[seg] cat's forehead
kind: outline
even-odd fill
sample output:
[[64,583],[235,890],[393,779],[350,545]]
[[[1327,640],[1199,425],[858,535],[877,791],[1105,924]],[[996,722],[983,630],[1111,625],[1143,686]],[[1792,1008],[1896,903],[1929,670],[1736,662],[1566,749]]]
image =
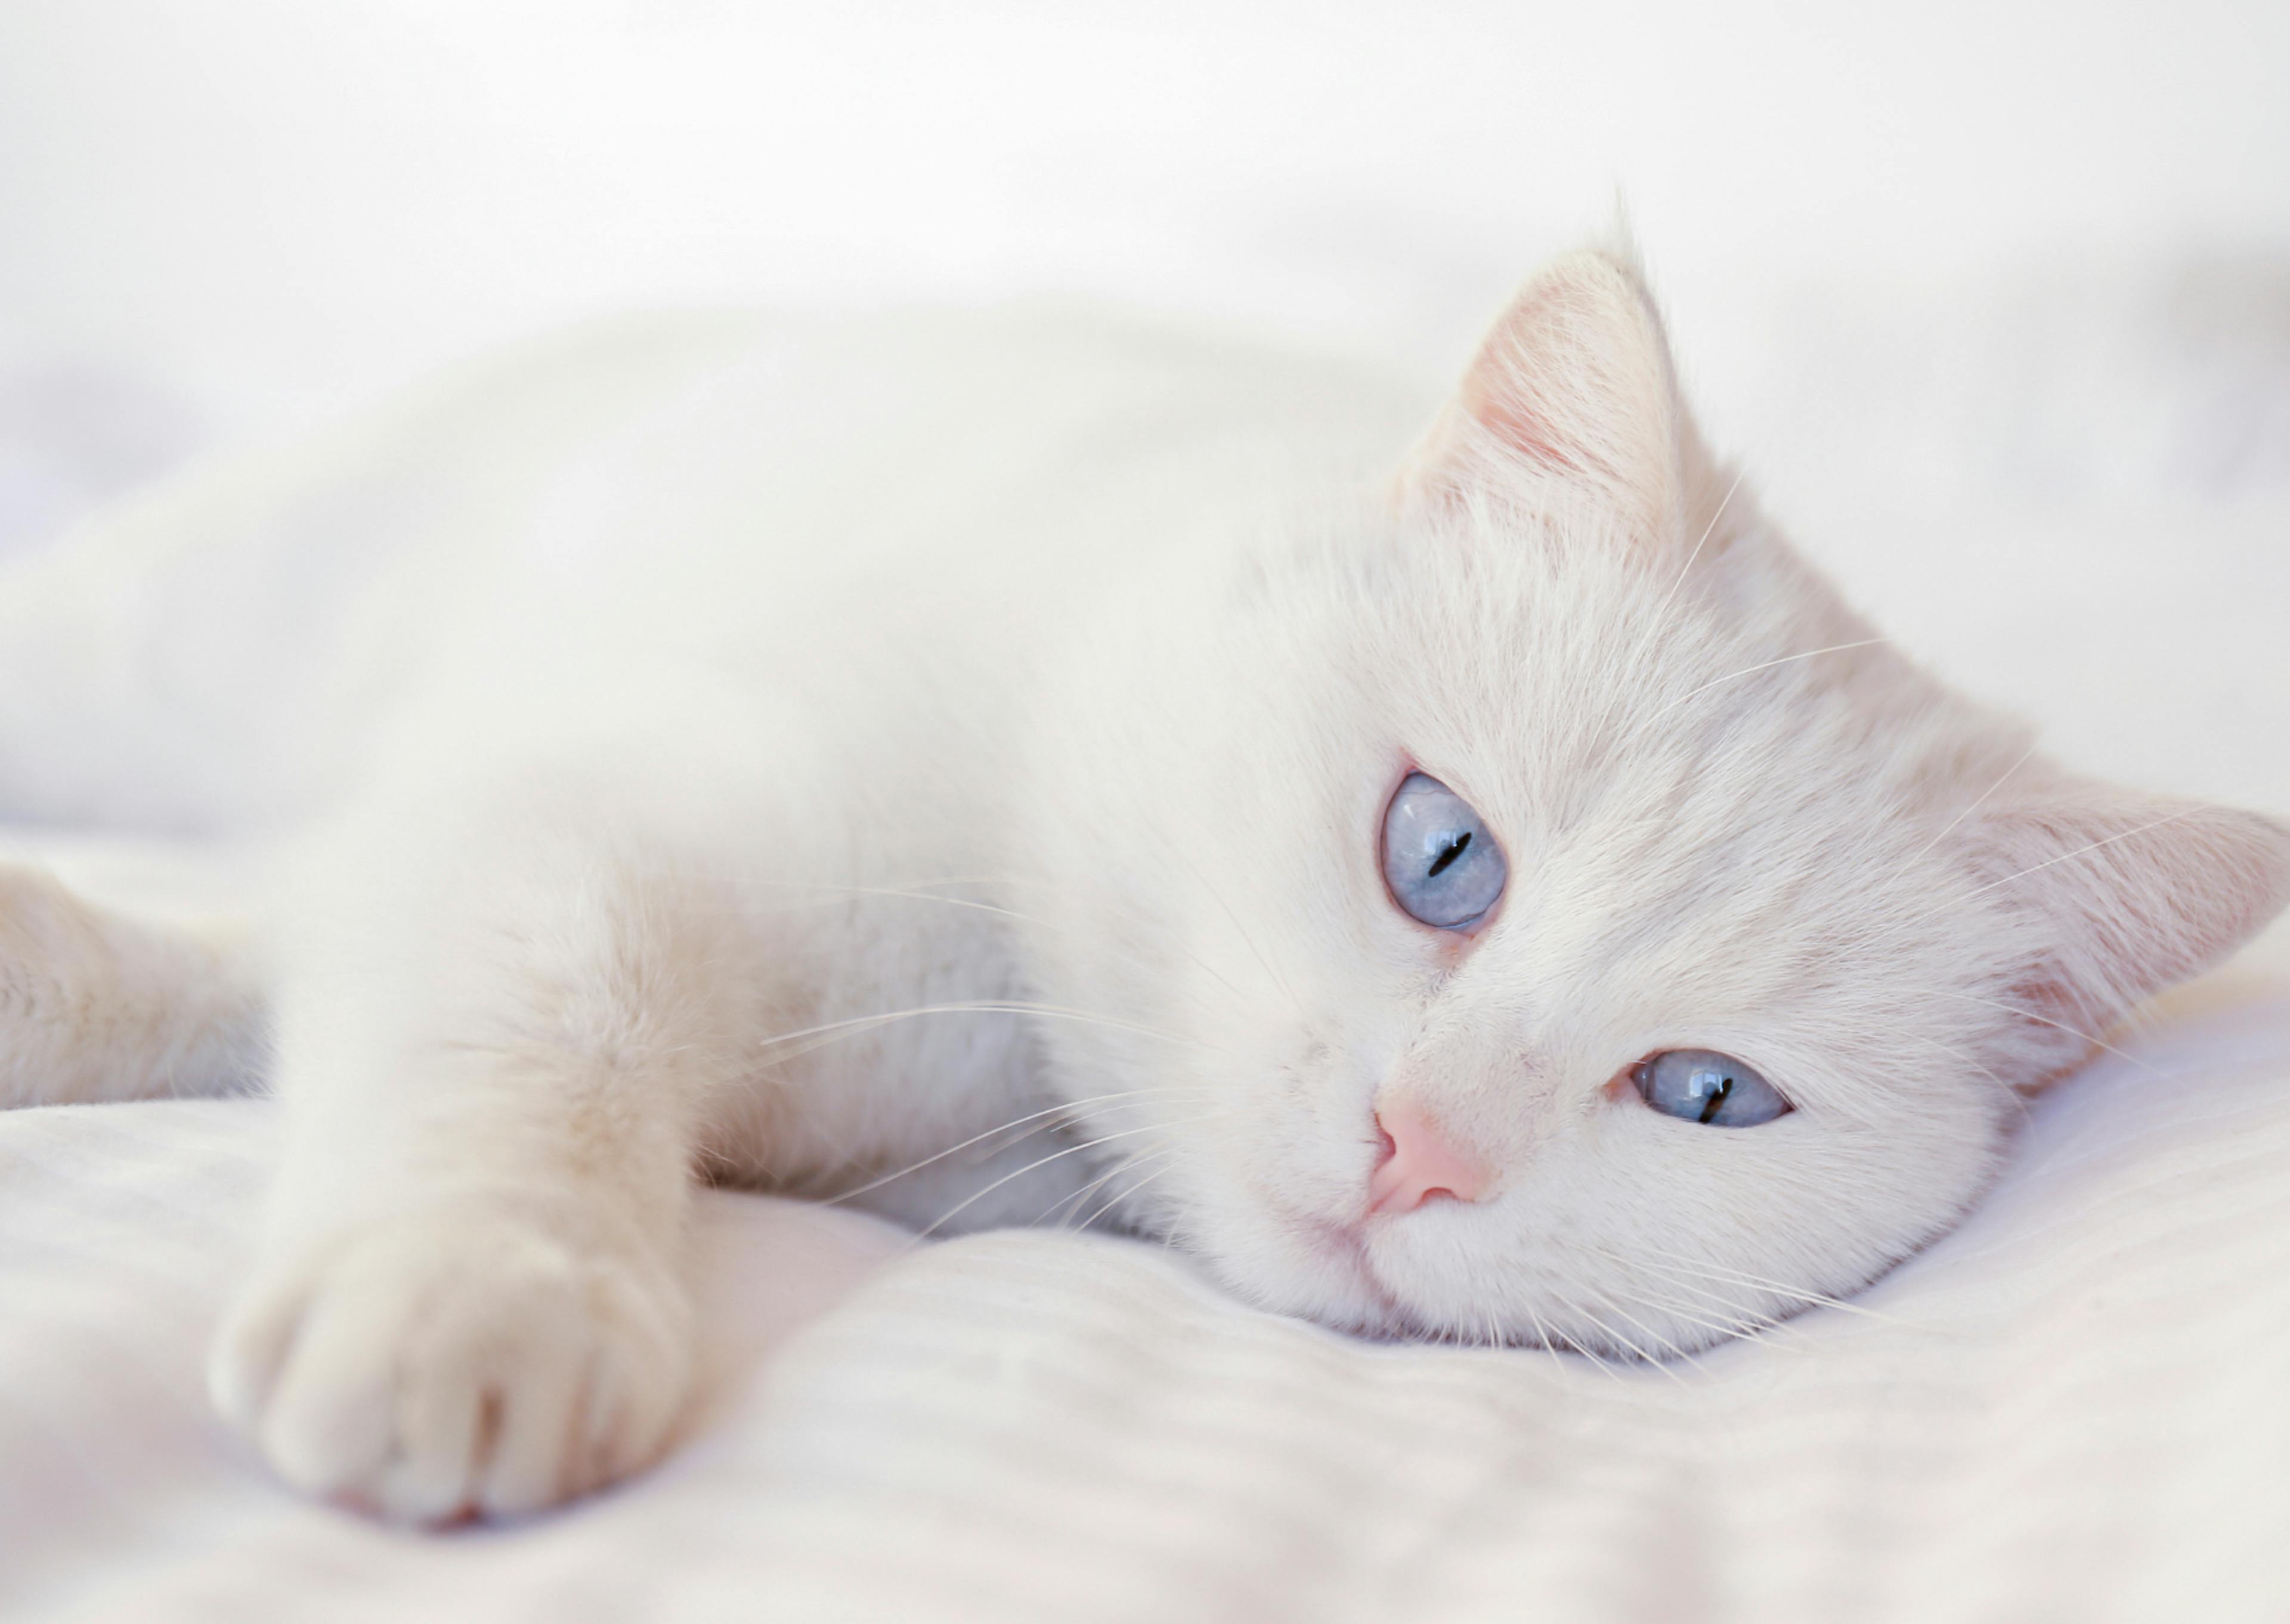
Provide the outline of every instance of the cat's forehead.
[[1817,631],[1782,603],[1742,607],[1738,595],[1648,566],[1613,548],[1501,545],[1467,536],[1446,553],[1415,544],[1356,583],[1327,623],[1354,679],[1342,686],[1325,789],[1353,810],[1346,839],[1362,839],[1400,772],[1416,769],[1443,780],[1470,804],[1504,847],[1515,883],[1498,935],[1533,934],[1517,952],[1533,972],[1674,974],[1666,956],[1676,938],[1713,942],[1771,946],[1762,965],[1791,964],[1797,944],[1844,939],[1869,914],[1952,881],[1944,852],[1929,848],[1926,802],[1962,721],[1902,692],[1873,701],[1865,684],[1804,654]]
[[1784,602],[1743,607],[1739,596],[1609,547],[1553,544],[1503,546],[1472,536],[1443,546],[1414,546],[1336,606],[1330,630],[1345,644],[1366,724],[1389,733],[1429,771],[1453,775],[1461,789],[1539,828],[1559,828],[1590,819],[1641,819],[1656,811],[1688,832],[1713,808],[1790,799],[1836,779],[1886,770],[1900,748],[1836,669],[1803,658],[1806,616]]

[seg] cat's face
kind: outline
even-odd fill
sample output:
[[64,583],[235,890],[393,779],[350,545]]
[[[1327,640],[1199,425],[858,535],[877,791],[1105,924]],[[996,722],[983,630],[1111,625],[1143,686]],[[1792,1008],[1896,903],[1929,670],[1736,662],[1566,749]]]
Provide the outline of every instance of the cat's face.
[[1709,467],[1677,403],[1659,329],[1629,268],[1582,254],[1529,286],[1390,496],[1226,559],[1205,594],[1105,628],[1057,726],[1059,791],[1029,837],[1046,878],[1037,970],[1052,1001],[1117,1017],[1122,1026],[1059,1025],[1060,1073],[1125,1166],[1105,1187],[1256,1300],[1343,1326],[1663,1356],[1858,1286],[1952,1221],[1991,1172],[2022,1090],[2062,1067],[2126,1003],[2207,963],[2268,917],[2290,887],[2290,838],[2260,819],[2110,792],[2029,756],[2022,735],[1934,684],[1851,616]]

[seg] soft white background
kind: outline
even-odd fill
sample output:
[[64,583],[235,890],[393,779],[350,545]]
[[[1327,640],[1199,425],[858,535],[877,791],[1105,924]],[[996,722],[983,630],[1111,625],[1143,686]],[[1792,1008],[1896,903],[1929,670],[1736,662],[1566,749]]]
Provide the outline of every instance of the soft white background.
[[497,333],[629,301],[823,290],[1082,284],[1326,333],[1444,329],[1458,293],[1484,299],[1624,191],[1685,318],[1728,284],[1878,268],[1912,282],[1999,267],[2290,248],[2290,9],[2259,3],[1824,4],[1201,3],[777,5],[716,0],[12,0],[0,10],[0,293],[11,346],[165,361],[194,388],[225,383],[332,399]]
[[1044,286],[1096,292],[1431,368],[1453,369],[1506,291],[1534,261],[1628,203],[1705,413],[1808,545],[1906,642],[1988,695],[2036,716],[2071,755],[2138,778],[2265,804],[2290,805],[2290,697],[2268,661],[2290,593],[2290,6],[2206,0],[2174,4],[777,4],[701,0],[0,0],[0,548],[34,545],[76,510],[201,447],[282,438],[475,347],[599,311],[661,303],[981,295]]

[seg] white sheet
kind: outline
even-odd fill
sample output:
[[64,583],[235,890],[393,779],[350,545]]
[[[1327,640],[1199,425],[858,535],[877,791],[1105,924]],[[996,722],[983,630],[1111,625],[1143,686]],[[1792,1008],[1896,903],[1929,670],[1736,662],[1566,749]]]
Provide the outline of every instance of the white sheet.
[[283,1493],[207,1416],[197,1388],[201,1343],[244,1250],[275,1123],[260,1101],[59,1108],[0,1117],[0,1617],[28,1620],[339,1619],[1197,1620],[2274,1619],[2290,1609],[2290,981],[2239,984],[2098,1063],[2035,1106],[2009,1174],[1967,1225],[1854,1302],[1673,1369],[1608,1369],[1547,1353],[1365,1345],[1236,1305],[1164,1251],[1108,1239],[1024,1231],[910,1249],[874,1220],[749,1196],[712,1197],[707,1220],[710,1403],[693,1439],[649,1477],[532,1525],[424,1538],[389,1532]]

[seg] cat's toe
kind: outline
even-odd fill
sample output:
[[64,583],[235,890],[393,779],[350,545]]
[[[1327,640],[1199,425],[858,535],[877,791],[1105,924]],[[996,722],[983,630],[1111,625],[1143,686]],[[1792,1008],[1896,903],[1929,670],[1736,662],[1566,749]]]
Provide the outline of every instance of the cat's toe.
[[210,1381],[219,1410],[255,1441],[282,1477],[297,1488],[411,1524],[531,1512],[647,1465],[666,1443],[689,1385],[689,1317],[680,1292],[662,1270],[573,1246],[531,1224],[463,1215],[373,1226],[258,1281],[242,1300],[214,1345]]

